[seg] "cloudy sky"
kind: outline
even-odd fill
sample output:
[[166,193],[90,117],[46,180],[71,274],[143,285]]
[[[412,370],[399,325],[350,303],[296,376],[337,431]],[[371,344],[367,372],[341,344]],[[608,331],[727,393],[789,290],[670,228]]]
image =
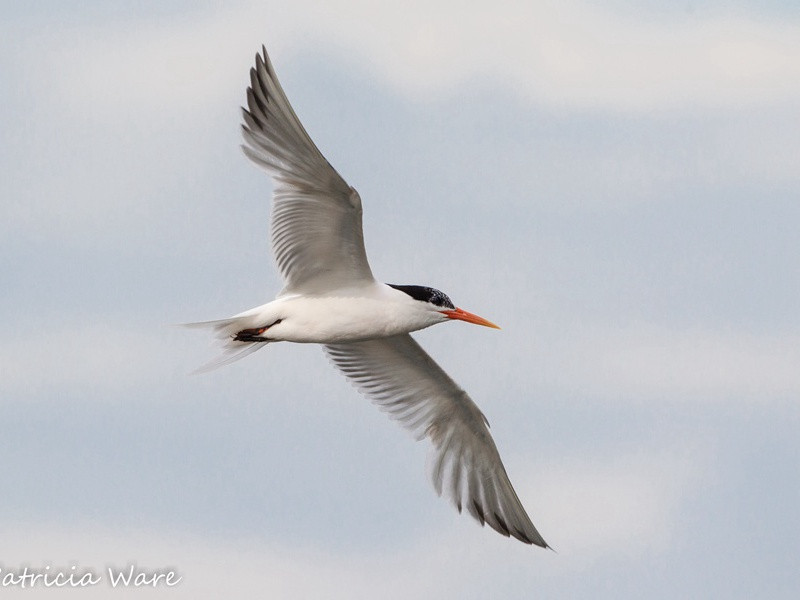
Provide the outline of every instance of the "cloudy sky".
[[[519,2],[360,2],[77,1],[3,2],[0,24],[0,264],[2,269],[0,575],[24,567],[102,571],[108,565],[177,570],[184,579],[162,597],[487,598],[793,597],[800,584],[800,435],[800,10],[796,2]],[[239,152],[239,114],[254,53],[265,43],[291,101],[319,148],[363,197],[365,236],[374,273],[386,282],[434,285],[460,305],[502,325],[501,332],[451,323],[416,336],[483,408],[516,489],[540,531],[557,552],[529,547],[482,528],[435,497],[424,472],[425,449],[356,393],[314,346],[272,346],[234,365],[197,377],[188,373],[217,353],[205,332],[176,328],[176,323],[224,317],[269,300],[280,288],[266,239],[271,183]],[[3,589],[12,596],[106,598],[108,586],[69,591]]]

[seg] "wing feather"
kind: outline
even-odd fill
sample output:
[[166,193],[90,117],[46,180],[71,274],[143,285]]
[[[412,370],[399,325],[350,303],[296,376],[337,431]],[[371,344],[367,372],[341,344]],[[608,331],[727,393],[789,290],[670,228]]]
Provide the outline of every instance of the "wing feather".
[[262,48],[263,54],[256,55],[255,65],[251,70],[251,84],[247,91],[247,108],[243,110],[243,149],[248,158],[271,173],[277,183],[273,200],[271,234],[273,251],[279,269],[285,281],[285,292],[313,294],[370,283],[374,281],[367,259],[363,241],[361,200],[355,189],[349,186],[323,156],[305,130],[291,106],[275,74],[266,50]]
[[325,350],[332,363],[366,396],[420,439],[427,437],[432,443],[430,461],[432,482],[438,494],[449,496],[459,511],[464,507],[481,524],[485,523],[503,535],[548,548],[547,544],[532,523],[512,486],[490,433],[484,415],[470,398],[407,333],[397,336],[351,343],[325,345]]

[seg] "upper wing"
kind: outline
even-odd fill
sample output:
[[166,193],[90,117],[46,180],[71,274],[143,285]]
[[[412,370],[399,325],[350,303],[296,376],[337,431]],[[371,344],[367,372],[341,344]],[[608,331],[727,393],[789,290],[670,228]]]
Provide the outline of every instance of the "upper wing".
[[248,109],[243,109],[244,152],[252,160],[270,171],[276,181],[271,230],[273,250],[288,292],[321,293],[344,285],[366,283],[374,280],[367,260],[363,241],[361,200],[355,189],[351,188],[321,154],[299,121],[279,83],[264,47],[262,55],[256,55],[256,65],[250,70],[251,84],[247,91]]
[[451,497],[460,512],[463,506],[482,524],[486,522],[495,530],[506,536],[510,535],[526,543],[549,547],[530,520],[511,484],[489,431],[485,417],[469,397],[407,333],[391,337],[358,342],[326,345],[325,350],[329,358],[359,390],[421,439],[428,436],[433,444],[431,460],[433,484],[440,495],[444,492]]

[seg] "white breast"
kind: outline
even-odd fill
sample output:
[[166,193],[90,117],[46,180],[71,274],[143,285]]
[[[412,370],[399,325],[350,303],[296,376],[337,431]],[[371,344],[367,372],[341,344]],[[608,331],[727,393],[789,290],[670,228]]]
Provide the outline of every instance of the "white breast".
[[271,340],[323,344],[372,339],[406,333],[427,327],[441,320],[438,314],[405,294],[382,284],[370,288],[333,293],[322,296],[291,296],[283,297],[263,307],[264,312],[279,318],[280,322],[269,328],[265,335]]

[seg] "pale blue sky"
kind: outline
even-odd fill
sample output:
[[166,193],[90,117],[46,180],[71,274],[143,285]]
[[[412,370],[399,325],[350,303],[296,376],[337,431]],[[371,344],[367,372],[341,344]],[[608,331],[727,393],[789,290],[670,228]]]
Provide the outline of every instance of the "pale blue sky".
[[[174,597],[477,598],[792,597],[798,588],[800,473],[800,241],[800,16],[790,3],[692,3],[667,11],[655,3],[494,3],[456,10],[447,3],[386,3],[380,11],[350,0],[310,2],[281,3],[14,3],[0,27],[0,167],[4,337],[0,341],[0,433],[6,457],[0,506],[0,566],[137,564],[147,567],[175,566],[184,578]],[[239,152],[239,114],[252,57],[265,42],[291,102],[324,154],[364,198],[367,252],[377,276],[388,282],[434,285],[460,305],[502,325],[500,332],[454,325],[428,329],[417,337],[485,411],[512,480],[537,526],[558,554],[521,545],[480,527],[435,497],[424,472],[425,450],[355,392],[314,347],[278,345],[199,378],[187,374],[216,353],[210,339],[171,324],[222,317],[264,302],[280,288],[266,237],[271,183]],[[74,591],[75,597],[106,597],[102,588]]]

